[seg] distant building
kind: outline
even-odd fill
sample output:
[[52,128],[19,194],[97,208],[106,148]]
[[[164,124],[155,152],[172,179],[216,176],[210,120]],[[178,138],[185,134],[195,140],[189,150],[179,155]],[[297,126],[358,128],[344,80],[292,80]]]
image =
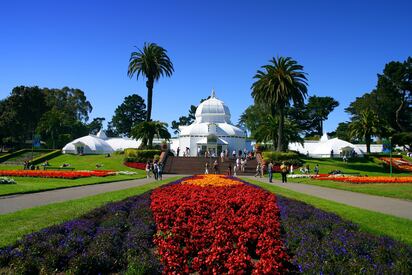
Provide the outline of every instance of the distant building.
[[[329,138],[325,132],[319,141],[307,140],[304,141],[303,145],[299,143],[290,143],[288,148],[291,150],[297,151],[302,154],[317,158],[327,158],[331,157],[331,153],[333,153],[333,157],[351,156],[355,154],[359,156],[363,156],[366,151],[366,144],[353,144],[349,142],[336,138],[329,139]],[[382,152],[384,146],[377,144],[373,144],[371,147],[371,153],[377,153]]]
[[230,120],[231,116],[229,108],[222,101],[217,98],[213,90],[210,98],[201,103],[197,108],[195,115],[195,120],[191,125],[179,127],[180,132],[178,138],[171,139],[171,150],[176,153],[178,148],[180,148],[179,155],[187,154],[191,156],[203,155],[207,152],[217,156],[223,151],[227,150],[231,155],[234,150],[237,154],[240,149],[243,153],[243,149],[251,150],[250,142],[246,142],[246,132],[238,127],[234,126]]

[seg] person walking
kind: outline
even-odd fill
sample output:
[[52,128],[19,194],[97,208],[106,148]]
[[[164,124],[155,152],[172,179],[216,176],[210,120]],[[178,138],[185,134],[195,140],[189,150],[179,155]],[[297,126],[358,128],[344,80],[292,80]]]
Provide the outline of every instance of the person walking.
[[205,174],[209,174],[209,164],[207,161],[205,164]]
[[271,160],[270,163],[268,165],[268,172],[269,182],[272,183],[273,173],[272,168],[273,170],[273,163]]
[[261,164],[258,162],[256,169],[256,172],[255,177],[260,176],[261,178]]
[[286,177],[288,170],[287,165],[286,167],[285,162],[282,162],[282,165],[280,167],[282,178],[282,183],[286,183],[287,181],[287,177]]
[[177,152],[176,156],[179,157],[180,149],[180,147],[178,147],[176,151],[177,151]]
[[158,181],[158,162],[156,161],[154,161],[153,166],[153,173],[156,181],[157,179]]
[[317,163],[314,168],[314,172],[316,176],[317,175],[319,174],[319,166]]
[[145,170],[146,172],[146,177],[148,178],[152,177],[150,175],[150,163],[149,160],[146,164]]
[[233,172],[234,170],[233,175],[236,176],[237,176],[237,172],[239,171],[237,165],[235,164],[233,168]]
[[294,174],[294,167],[292,163],[290,166],[290,174]]
[[228,176],[231,176],[232,174],[232,168],[231,163],[229,163],[228,170]]
[[158,179],[161,180],[162,180],[163,166],[164,165],[160,162],[158,165]]
[[224,160],[224,157],[225,155],[223,150],[220,154],[221,161],[223,164]]
[[218,169],[219,169],[217,160],[215,160],[213,164],[214,174],[217,174],[218,173]]

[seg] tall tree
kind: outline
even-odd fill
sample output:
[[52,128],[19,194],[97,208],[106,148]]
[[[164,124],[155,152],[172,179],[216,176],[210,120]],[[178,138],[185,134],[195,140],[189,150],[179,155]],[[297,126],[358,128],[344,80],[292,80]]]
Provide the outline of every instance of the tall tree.
[[132,132],[131,133],[132,137],[136,139],[147,140],[148,142],[148,147],[151,148],[153,147],[153,140],[155,137],[159,138],[163,138],[167,140],[169,140],[171,136],[167,129],[168,125],[168,124],[163,122],[157,121],[145,121],[137,124],[132,128]]
[[387,107],[392,105],[392,120],[390,117],[388,121],[394,121],[392,127],[398,131],[404,131],[411,130],[412,118],[412,94],[411,96],[412,88],[412,59],[410,56],[405,62],[396,62],[394,61],[386,64],[382,74],[378,74],[378,81],[377,88],[378,94],[382,100],[382,107],[386,109]]
[[311,123],[311,125],[314,129],[316,134],[321,136],[323,133],[323,123],[328,117],[331,112],[338,106],[339,106],[339,102],[333,98],[328,96],[322,97],[314,96],[310,96],[307,103],[305,108],[307,115],[308,119]]
[[277,114],[279,118],[277,145],[277,151],[285,151],[284,140],[285,107],[291,100],[296,104],[302,104],[307,94],[307,82],[306,73],[303,72],[303,67],[290,57],[280,57],[276,58],[273,58],[268,65],[261,66],[263,70],[258,70],[254,77],[255,81],[252,86],[252,96],[257,103],[264,104],[268,104],[270,107],[272,117]]
[[127,136],[131,136],[131,128],[135,125],[145,120],[146,114],[147,114],[146,110],[146,106],[142,97],[136,94],[132,94],[132,95],[125,97],[123,103],[116,108],[115,113],[109,125],[111,126],[113,131],[118,135]]
[[379,134],[381,132],[379,128],[381,127],[379,119],[377,114],[373,111],[369,109],[366,109],[359,114],[361,115],[350,123],[348,128],[352,137],[364,139],[367,149],[367,153],[370,153],[370,145],[372,141],[372,137]]
[[147,112],[146,121],[151,121],[152,104],[153,90],[154,82],[159,80],[161,76],[165,76],[170,77],[174,71],[173,65],[170,59],[167,54],[167,51],[163,48],[154,43],[145,43],[142,50],[137,48],[137,51],[131,53],[129,61],[128,71],[128,75],[131,79],[135,74],[137,79],[138,79],[140,75],[147,78],[146,82],[147,92]]
[[103,117],[97,117],[93,119],[87,126],[89,133],[92,134],[96,135],[103,127],[103,121],[106,119]]

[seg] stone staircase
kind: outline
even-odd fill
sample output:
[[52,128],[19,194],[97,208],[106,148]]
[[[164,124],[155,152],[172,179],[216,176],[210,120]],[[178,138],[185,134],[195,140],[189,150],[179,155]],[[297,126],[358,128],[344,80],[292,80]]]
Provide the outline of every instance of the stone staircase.
[[[209,164],[209,173],[213,173],[213,165],[212,165],[215,160],[218,160],[220,174],[227,174],[228,168],[230,163],[232,166],[232,172],[235,165],[236,159],[234,158],[225,159],[224,162],[221,162],[220,158],[191,157],[183,157],[167,156],[163,172],[167,174],[203,174],[205,170],[205,165],[207,161]],[[253,175],[256,173],[257,159],[252,159],[247,162],[244,173],[239,171],[236,175]]]

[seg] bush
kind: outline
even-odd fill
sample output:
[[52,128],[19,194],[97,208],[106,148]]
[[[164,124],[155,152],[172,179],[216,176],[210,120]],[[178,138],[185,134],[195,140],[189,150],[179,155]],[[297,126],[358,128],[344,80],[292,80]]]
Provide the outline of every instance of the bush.
[[291,151],[287,152],[268,151],[264,151],[262,154],[263,160],[267,163],[271,161],[276,165],[280,165],[283,161],[287,165],[301,166],[303,163],[299,158],[299,154],[296,152]]
[[156,155],[159,156],[161,152],[160,150],[149,150],[129,149],[125,149],[125,153],[124,154],[125,156],[124,161],[127,162],[142,162],[140,163],[146,162],[155,158]]

